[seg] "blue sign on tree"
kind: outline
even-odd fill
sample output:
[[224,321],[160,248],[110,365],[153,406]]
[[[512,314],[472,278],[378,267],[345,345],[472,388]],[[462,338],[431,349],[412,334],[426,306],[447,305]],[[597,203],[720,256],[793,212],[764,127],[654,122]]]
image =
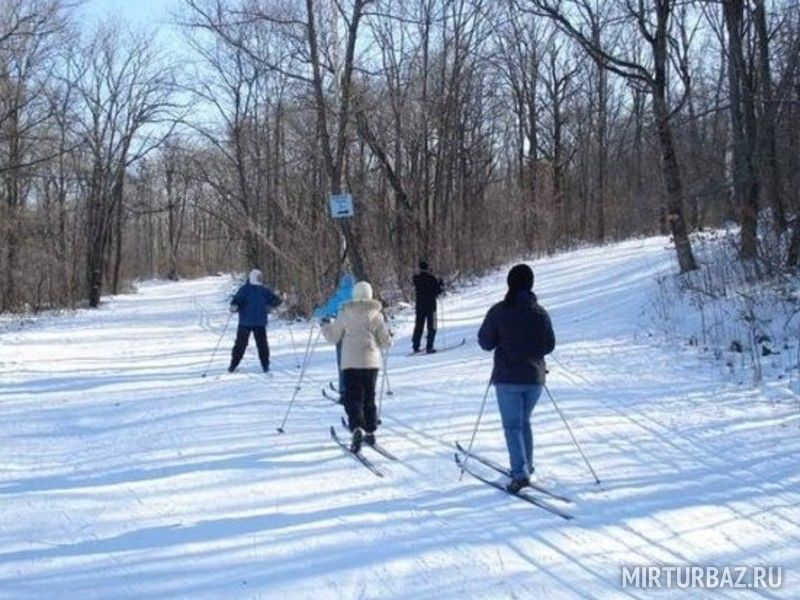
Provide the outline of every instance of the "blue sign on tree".
[[330,209],[332,218],[342,218],[353,217],[354,215],[353,199],[351,194],[332,194],[330,197]]

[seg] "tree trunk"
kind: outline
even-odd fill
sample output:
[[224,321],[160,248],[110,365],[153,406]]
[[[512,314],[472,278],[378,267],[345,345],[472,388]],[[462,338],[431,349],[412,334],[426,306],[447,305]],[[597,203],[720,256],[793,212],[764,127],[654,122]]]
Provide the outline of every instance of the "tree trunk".
[[666,72],[668,57],[667,35],[669,14],[669,5],[663,5],[658,16],[658,28],[652,44],[654,63],[654,76],[651,82],[653,101],[653,109],[658,135],[666,191],[667,209],[666,215],[675,245],[679,266],[682,273],[697,269],[683,213],[683,188],[670,119],[670,113],[667,101],[667,91],[668,85]]
[[681,178],[670,125],[666,117],[662,114],[657,116],[657,126],[661,151],[667,199],[667,212],[666,217],[675,243],[678,260],[681,272],[694,271],[697,267],[693,254],[683,213],[682,199],[683,195]]
[[[338,117],[338,128],[336,132],[336,146],[334,151],[328,127],[328,111],[326,102],[315,21],[316,15],[314,0],[306,0],[308,39],[310,55],[312,64],[313,82],[319,133],[325,163],[329,178],[330,194],[340,194],[342,190],[343,168],[346,143],[346,129],[349,119],[349,113],[353,65],[357,30],[362,16],[363,0],[355,0],[348,28],[348,39],[344,69],[341,81]],[[339,219],[339,225],[344,241],[345,249],[344,262],[351,262],[354,275],[359,279],[367,279],[367,270],[360,241],[354,236],[352,224],[348,219]]]
[[[601,60],[595,60],[597,76],[598,115],[597,128],[597,149],[596,196],[597,241],[602,244],[605,240],[605,206],[608,145],[607,141],[608,117],[608,76],[607,71]],[[600,27],[596,20],[592,22],[592,40],[597,48],[602,48],[600,36]]]
[[757,154],[760,160],[761,187],[766,203],[773,208],[775,230],[779,234],[786,230],[787,223],[782,199],[780,171],[777,158],[776,141],[776,106],[774,99],[772,77],[770,62],[769,35],[766,19],[764,0],[756,0],[753,14],[758,44],[758,66],[762,100],[761,125],[758,129],[759,139]]
[[113,188],[112,195],[112,202],[114,203],[115,219],[115,250],[113,274],[112,285],[112,293],[116,295],[120,289],[120,277],[123,252],[123,232],[124,210],[123,201],[125,170],[123,165],[120,165]]
[[752,137],[754,120],[752,96],[744,56],[743,44],[744,26],[744,0],[731,0],[722,4],[728,33],[728,64],[731,124],[733,143],[733,183],[734,203],[738,208],[741,231],[741,241],[740,256],[744,259],[754,259],[757,255],[758,184],[755,170],[754,159],[755,141]]

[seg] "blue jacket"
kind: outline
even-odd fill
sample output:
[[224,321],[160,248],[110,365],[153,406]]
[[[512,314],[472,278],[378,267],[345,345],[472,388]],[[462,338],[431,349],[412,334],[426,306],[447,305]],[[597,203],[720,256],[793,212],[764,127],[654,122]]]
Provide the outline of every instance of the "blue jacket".
[[316,319],[336,317],[342,304],[351,300],[353,295],[353,290],[355,283],[355,279],[353,275],[349,273],[345,273],[341,279],[338,287],[332,296],[328,299],[326,303],[315,309],[313,314]]
[[231,304],[237,306],[239,318],[239,325],[247,327],[258,327],[267,326],[268,312],[281,304],[282,300],[264,285],[254,285],[249,282],[241,286],[232,299]]
[[492,375],[492,383],[529,384],[544,384],[546,369],[544,356],[552,352],[555,346],[555,339],[550,318],[546,310],[537,303],[536,296],[531,292],[520,292],[510,306],[504,301],[496,304],[489,310],[478,333],[479,344],[486,351],[494,350],[494,367]]

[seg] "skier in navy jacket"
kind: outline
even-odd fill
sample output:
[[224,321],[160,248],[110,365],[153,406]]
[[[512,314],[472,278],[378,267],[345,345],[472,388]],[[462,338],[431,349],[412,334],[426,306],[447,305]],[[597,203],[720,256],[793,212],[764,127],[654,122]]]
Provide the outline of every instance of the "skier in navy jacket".
[[282,303],[281,299],[263,284],[263,277],[261,271],[254,269],[249,274],[248,282],[241,286],[232,299],[230,307],[231,312],[238,312],[239,318],[236,338],[228,372],[233,373],[239,365],[248,344],[251,331],[255,340],[261,365],[264,372],[268,373],[270,360],[266,329],[269,311]]
[[555,346],[555,339],[549,315],[543,307],[539,305],[533,290],[534,273],[526,264],[518,264],[510,270],[507,277],[508,291],[503,301],[496,304],[489,310],[478,333],[479,344],[486,351],[494,351],[494,367],[491,380],[495,388],[510,460],[512,480],[507,485],[508,490],[515,493],[529,484],[533,470],[533,443],[530,418],[545,383],[546,366],[544,356],[552,352]]

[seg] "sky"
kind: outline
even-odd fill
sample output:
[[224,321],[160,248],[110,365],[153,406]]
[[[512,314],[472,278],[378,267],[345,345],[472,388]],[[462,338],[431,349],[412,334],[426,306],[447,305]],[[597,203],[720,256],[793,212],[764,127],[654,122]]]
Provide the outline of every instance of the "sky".
[[108,16],[115,16],[133,25],[140,25],[156,27],[170,20],[170,12],[181,4],[180,0],[86,0],[84,5],[79,9],[79,13],[84,15],[89,21]]
[[134,30],[155,33],[158,44],[167,51],[173,50],[180,53],[186,49],[182,33],[174,24],[174,14],[183,4],[182,0],[84,0],[83,4],[76,10],[77,19],[88,29],[98,21],[108,18],[115,19]]

